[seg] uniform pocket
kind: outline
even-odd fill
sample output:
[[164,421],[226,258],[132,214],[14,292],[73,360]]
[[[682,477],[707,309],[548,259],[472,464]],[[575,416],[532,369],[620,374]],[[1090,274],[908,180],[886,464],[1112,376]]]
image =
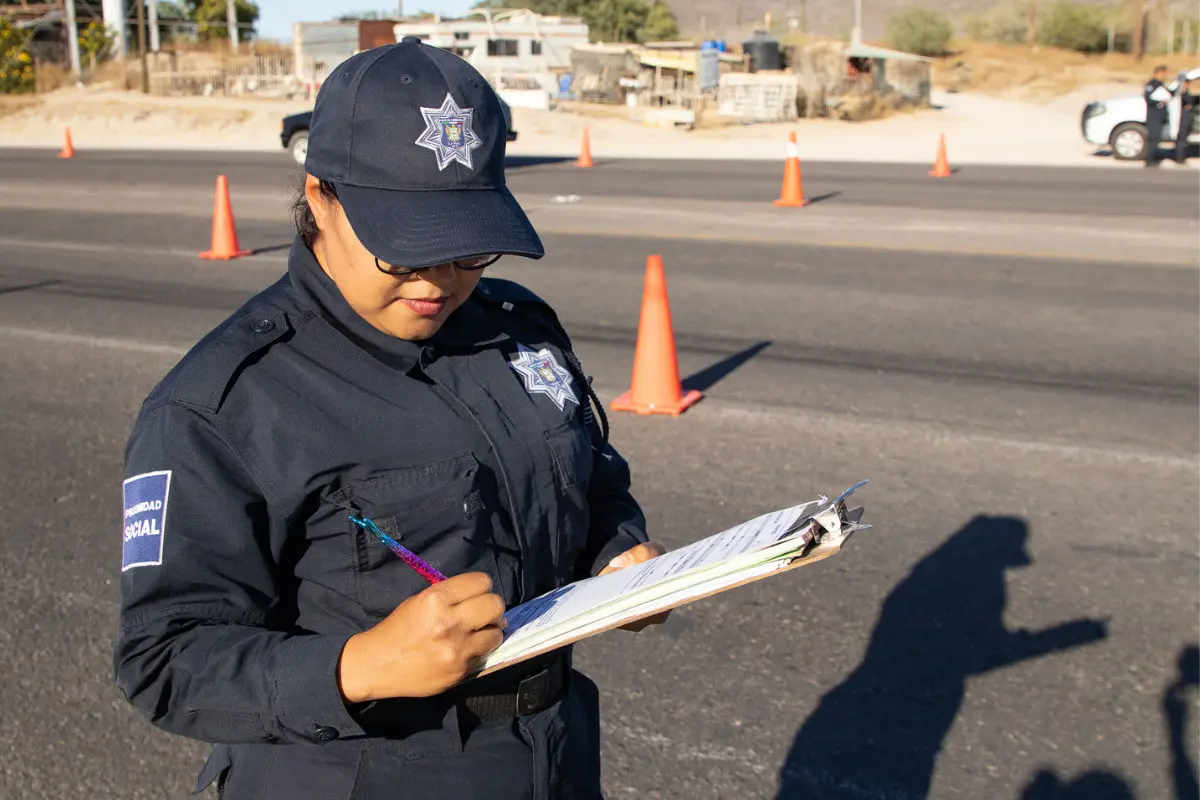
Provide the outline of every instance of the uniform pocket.
[[351,797],[359,762],[359,743],[350,741],[318,745],[239,745],[233,747],[233,765],[220,795],[221,800],[347,800]]
[[543,431],[555,464],[556,480],[561,492],[567,492],[573,489],[579,489],[585,494],[591,477],[593,466],[593,453],[587,431],[580,423],[573,421]]
[[[488,507],[490,494],[482,484],[477,461],[470,453],[466,453],[415,467],[386,471],[370,478],[352,483],[330,496],[332,501],[345,509],[369,517],[380,529],[449,577],[472,571],[486,572],[500,585]],[[345,524],[354,541],[355,572],[359,603],[368,614],[381,618],[389,614],[403,601],[428,587],[428,583],[375,537],[347,520]]]
[[554,538],[555,569],[561,584],[573,579],[576,563],[587,542],[589,526],[589,512],[588,493],[593,467],[593,455],[586,429],[579,422],[572,422],[543,431],[553,460],[557,492],[557,528]]

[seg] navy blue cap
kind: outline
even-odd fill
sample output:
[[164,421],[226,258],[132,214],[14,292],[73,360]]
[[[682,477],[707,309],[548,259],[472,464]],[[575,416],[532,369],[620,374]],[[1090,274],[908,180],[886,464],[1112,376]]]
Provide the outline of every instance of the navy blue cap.
[[310,174],[333,184],[352,228],[365,247],[382,261],[395,266],[424,267],[478,255],[503,253],[539,258],[545,254],[539,237],[504,181],[507,122],[496,93],[476,69],[460,57],[421,42],[417,37],[406,37],[399,43],[359,53],[338,65],[323,84],[314,107],[305,170]]

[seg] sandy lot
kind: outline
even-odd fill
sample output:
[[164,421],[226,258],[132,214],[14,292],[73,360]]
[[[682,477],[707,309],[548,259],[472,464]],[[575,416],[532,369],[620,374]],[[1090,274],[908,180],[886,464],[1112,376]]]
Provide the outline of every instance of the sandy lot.
[[[1113,165],[1113,159],[1096,155],[1096,148],[1081,140],[1078,113],[1088,100],[1131,93],[1127,85],[1091,86],[1042,104],[981,94],[934,92],[935,109],[902,114],[880,121],[853,123],[824,120],[803,120],[796,123],[730,127],[690,132],[647,127],[627,119],[514,109],[514,123],[520,138],[509,149],[515,155],[577,155],[583,129],[588,127],[595,157],[781,159],[788,132],[798,131],[801,159],[877,162],[927,163],[934,159],[939,135],[945,133],[951,164]],[[149,98],[133,92],[70,89],[0,106],[0,146],[61,146],[64,128],[70,127],[76,148],[279,150],[280,118],[305,107],[303,102],[201,98]]]

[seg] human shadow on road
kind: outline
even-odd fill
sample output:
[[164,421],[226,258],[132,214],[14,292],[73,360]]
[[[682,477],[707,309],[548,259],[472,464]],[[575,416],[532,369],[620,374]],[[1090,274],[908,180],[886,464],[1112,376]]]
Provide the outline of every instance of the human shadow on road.
[[505,169],[519,169],[529,167],[548,165],[553,165],[575,160],[571,157],[559,156],[514,156],[510,155],[505,157]]
[[1007,630],[1003,618],[1006,602],[1005,571],[1032,563],[1026,549],[1028,525],[1020,518],[978,516],[923,558],[886,598],[863,662],[838,686],[828,692],[798,732],[781,771],[780,798],[811,800],[924,799],[928,794],[937,756],[961,706],[967,679],[997,669],[1104,639],[1107,633],[1104,621],[1081,619],[1040,631]]
[[1135,800],[1135,796],[1126,781],[1117,775],[1099,770],[1088,771],[1071,782],[1065,782],[1051,770],[1041,770],[1026,787],[1021,796],[1021,800]]
[[1197,768],[1192,759],[1187,740],[1188,691],[1200,687],[1200,646],[1190,645],[1181,652],[1178,663],[1178,675],[1173,683],[1165,690],[1162,702],[1170,746],[1172,779],[1176,800],[1200,800],[1200,784],[1197,777]]
[[771,345],[773,341],[762,341],[709,366],[681,380],[683,392],[694,390],[704,392],[723,379]]

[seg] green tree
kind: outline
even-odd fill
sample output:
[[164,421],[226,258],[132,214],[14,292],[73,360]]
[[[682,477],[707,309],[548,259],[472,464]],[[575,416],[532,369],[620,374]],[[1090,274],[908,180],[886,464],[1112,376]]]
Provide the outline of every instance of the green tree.
[[1051,7],[1043,21],[1039,23],[1037,33],[1038,41],[1044,45],[1083,52],[1099,52],[1107,49],[1107,30],[1099,12],[1095,9],[1085,7],[1066,2],[1060,2]]
[[[185,0],[189,18],[197,24],[197,35],[202,40],[208,40],[228,38],[227,7],[225,0]],[[255,32],[253,26],[257,21],[260,14],[258,4],[252,0],[235,0],[235,13],[239,28],[239,39],[246,40],[253,38]]]
[[335,19],[340,22],[365,21],[375,21],[389,19],[390,17],[379,11],[368,11],[364,12],[350,13],[339,15]]
[[93,20],[79,35],[79,42],[81,50],[88,55],[91,70],[95,70],[98,60],[107,55],[113,41],[114,36],[110,28],[100,20]]
[[954,29],[944,15],[927,9],[914,9],[888,19],[889,42],[897,49],[926,56],[936,56],[944,54]]
[[639,33],[639,41],[669,41],[677,39],[679,35],[679,29],[677,21],[673,12],[668,4],[662,0],[658,0],[649,7],[645,23]]
[[26,48],[29,36],[23,31],[18,29],[7,19],[0,18],[0,94],[10,94],[32,92],[35,87],[35,75],[31,57]]

